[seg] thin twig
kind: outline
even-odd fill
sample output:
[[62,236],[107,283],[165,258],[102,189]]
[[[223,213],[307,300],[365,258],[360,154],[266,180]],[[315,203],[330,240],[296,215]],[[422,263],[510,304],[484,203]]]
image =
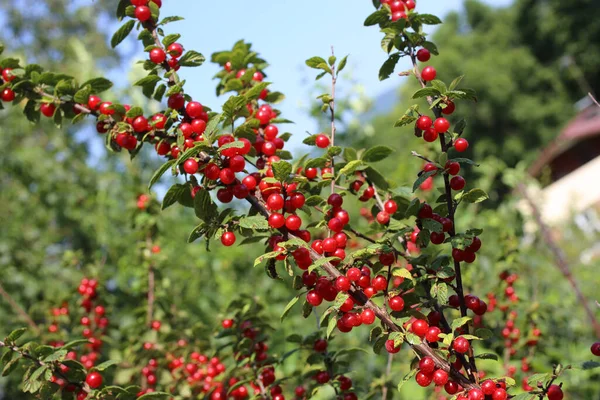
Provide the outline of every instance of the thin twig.
[[595,104],[599,107],[600,107],[600,104],[592,94],[593,93],[588,93],[588,95]]
[[393,354],[389,352],[388,357],[387,364],[385,373],[384,378],[384,383],[382,389],[382,400],[387,400],[388,389],[387,382],[391,373],[391,370],[393,358]]
[[555,264],[563,275],[567,280],[573,289],[579,302],[584,308],[590,322],[594,329],[596,336],[600,339],[600,324],[596,318],[590,306],[588,301],[581,290],[578,283],[573,275],[565,254],[562,249],[553,238],[549,226],[543,220],[539,208],[530,197],[524,184],[520,184],[517,189],[531,208],[533,215],[535,221],[539,227],[543,238],[546,244],[552,253]]
[[[150,254],[150,259],[148,262],[148,281],[147,304],[147,325],[151,326],[153,319],[154,306],[155,298],[155,279],[154,262]],[[151,252],[152,242],[152,238],[149,232],[146,239],[147,251]]]
[[26,322],[37,335],[38,335],[42,332],[38,326],[28,314],[10,295],[3,287],[0,282],[0,294],[9,304],[14,311]]

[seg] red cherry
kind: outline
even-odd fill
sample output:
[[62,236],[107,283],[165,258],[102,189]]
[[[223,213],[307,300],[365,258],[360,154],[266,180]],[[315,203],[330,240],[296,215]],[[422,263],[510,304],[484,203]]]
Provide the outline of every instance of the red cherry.
[[434,123],[434,127],[437,133],[443,133],[447,132],[450,127],[450,124],[448,120],[444,118],[438,118]]
[[445,384],[444,388],[447,394],[453,395],[456,394],[459,390],[460,386],[455,382],[453,381],[449,381]]
[[469,351],[470,345],[469,341],[463,337],[459,336],[454,340],[453,345],[453,349],[457,352],[461,354],[467,353]]
[[459,176],[454,176],[450,181],[450,185],[453,190],[457,191],[461,190],[465,187],[466,183],[465,179],[463,177]]
[[322,148],[327,148],[330,144],[330,138],[323,134],[318,134],[315,141],[317,147]]
[[437,131],[432,127],[431,127],[426,130],[425,130],[423,134],[423,138],[426,142],[430,143],[435,142],[438,138],[439,136]]
[[101,386],[103,381],[103,379],[101,375],[97,372],[92,372],[87,375],[86,379],[86,383],[88,384],[90,388],[95,389]]
[[149,128],[148,120],[143,116],[137,116],[139,117],[135,118],[132,124],[133,128],[135,132],[140,133],[146,132]]
[[418,119],[416,124],[417,128],[421,130],[425,130],[429,129],[432,125],[433,123],[432,119],[428,116],[423,115]]
[[384,203],[384,208],[387,213],[391,215],[397,212],[398,208],[397,203],[393,200],[389,200]]
[[464,152],[468,149],[469,145],[468,141],[466,139],[462,138],[458,138],[455,142],[454,145],[455,149],[459,152]]
[[166,54],[164,50],[160,48],[155,48],[150,51],[149,56],[150,60],[155,64],[159,64],[163,63],[166,59]]
[[556,385],[551,385],[548,389],[547,393],[548,399],[549,400],[562,400],[564,396],[563,392],[560,386]]
[[183,53],[184,50],[182,45],[178,43],[173,43],[168,46],[167,50],[170,55],[175,58],[179,58]]
[[477,389],[473,389],[469,391],[468,396],[468,400],[484,400],[485,398],[485,396],[481,390]]
[[425,374],[430,375],[433,373],[436,367],[434,360],[430,357],[427,356],[422,358],[419,362],[419,370]]
[[445,385],[448,381],[449,380],[449,376],[447,372],[441,369],[439,369],[434,372],[433,377],[433,381],[437,386],[441,386]]
[[54,113],[55,113],[56,107],[54,104],[50,103],[42,103],[40,107],[40,110],[43,115],[47,117],[53,117]]
[[399,296],[394,296],[388,300],[388,303],[390,307],[393,311],[402,311],[404,308],[404,300]]
[[284,205],[284,201],[283,197],[279,194],[273,193],[268,197],[267,202],[267,206],[270,210],[275,211],[280,210],[282,209]]
[[416,319],[411,325],[411,331],[420,337],[424,337],[427,332],[429,329],[429,325],[426,321],[421,319]]
[[490,380],[485,381],[481,383],[481,388],[482,392],[486,395],[492,395],[494,391],[495,391],[497,387],[495,382]]
[[286,222],[285,224],[288,229],[292,231],[296,231],[300,229],[302,222],[301,218],[299,216],[295,215],[291,215],[286,218]]
[[6,68],[2,70],[2,78],[5,82],[9,82],[13,81],[16,77],[16,76],[12,74],[12,69],[10,68]]
[[177,110],[182,109],[185,103],[185,98],[181,93],[177,93],[170,96],[167,103],[168,107],[174,110]]
[[380,211],[377,215],[376,220],[377,218],[378,223],[382,225],[388,224],[390,220],[390,215],[385,211]]
[[149,7],[145,6],[139,6],[135,8],[135,16],[139,21],[144,22],[150,19],[151,17],[151,11]]
[[323,299],[322,298],[315,290],[312,290],[307,293],[307,297],[306,298],[308,303],[315,307],[321,304]]
[[9,88],[5,88],[2,92],[1,94],[1,98],[3,102],[9,102],[14,100],[15,98],[15,94],[13,90]]
[[495,390],[493,394],[492,395],[492,400],[506,400],[508,397],[508,395],[505,389],[500,388],[496,390]]
[[457,175],[460,171],[460,164],[457,162],[447,161],[445,167],[449,175]]
[[184,167],[183,165],[184,171],[188,174],[192,175],[194,174],[198,171],[199,167],[198,162],[193,159],[189,159],[184,162]]
[[431,343],[437,342],[439,339],[439,334],[441,333],[441,329],[435,326],[429,328],[425,336],[426,340]]
[[388,353],[393,354],[398,353],[401,349],[401,344],[397,346],[395,344],[394,340],[387,340],[385,343],[385,347],[388,352]]
[[428,375],[424,373],[421,371],[419,371],[416,376],[415,378],[418,385],[422,387],[426,387],[430,385],[433,379],[433,375]]
[[374,312],[372,310],[368,309],[364,309],[360,315],[362,323],[366,325],[370,325],[370,324],[374,323],[376,317]]
[[236,237],[234,233],[232,232],[224,232],[221,237],[221,241],[223,245],[228,247],[233,245],[235,243],[236,239]]
[[186,112],[187,115],[192,119],[200,118],[204,110],[202,104],[198,102],[194,101],[192,101],[187,104],[185,108]]
[[600,357],[600,342],[595,342],[591,347],[591,351],[593,355]]
[[450,115],[453,114],[456,108],[455,103],[450,100],[447,100],[446,103],[446,107],[442,109],[442,113],[446,115]]
[[418,60],[421,62],[427,62],[431,58],[431,54],[430,51],[424,48],[418,50],[416,55]]
[[424,81],[431,81],[435,79],[437,74],[437,72],[435,68],[431,66],[426,66],[421,73],[421,76]]
[[268,221],[270,226],[275,229],[279,229],[285,225],[285,218],[282,214],[276,213],[272,213],[269,217]]
[[351,286],[351,280],[344,276],[340,276],[336,279],[335,284],[335,286],[338,291],[344,291],[344,292],[349,290]]

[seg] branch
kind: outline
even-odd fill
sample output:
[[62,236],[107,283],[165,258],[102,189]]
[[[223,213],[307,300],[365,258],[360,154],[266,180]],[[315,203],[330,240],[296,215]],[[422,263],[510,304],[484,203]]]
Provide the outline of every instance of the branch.
[[60,369],[56,367],[54,363],[48,363],[41,360],[35,357],[26,351],[21,349],[17,346],[10,345],[0,340],[0,348],[5,348],[20,355],[20,356],[33,362],[39,367],[48,366],[54,374],[58,376],[62,379],[69,384],[73,385],[88,393],[90,392],[89,386],[85,383],[71,381],[64,375]]
[[[452,229],[447,233],[452,237],[456,236],[455,211],[452,195],[452,190],[450,186],[450,180],[448,174],[444,172],[443,176],[445,189],[445,194],[448,210],[448,217],[452,222]],[[456,291],[460,301],[460,309],[462,318],[467,316],[467,309],[465,299],[462,278],[462,274],[460,262],[454,260],[454,265],[456,280]],[[411,59],[414,74],[422,87],[425,88],[426,84],[422,77],[418,67],[415,51],[413,46],[411,46],[409,55]],[[470,367],[471,371],[469,371],[472,378],[476,383],[478,380],[477,370],[473,356],[472,346],[469,351],[469,363],[464,368]],[[449,147],[445,141],[445,133],[439,134],[441,151],[447,153]],[[433,110],[436,118],[440,118],[442,115],[439,107],[434,107]],[[431,96],[427,96],[427,100],[430,105],[434,104]]]
[[595,104],[599,107],[600,107],[600,104],[592,94],[593,93],[588,93],[588,95]]
[[588,301],[582,292],[577,282],[572,273],[570,266],[562,249],[557,243],[552,236],[551,231],[547,224],[543,220],[539,208],[528,194],[524,184],[520,184],[517,189],[522,196],[526,201],[532,210],[533,216],[542,234],[542,237],[552,253],[555,264],[571,286],[575,293],[579,303],[583,306],[589,320],[595,331],[596,337],[600,338],[600,324],[596,318],[590,306]]
[[393,359],[393,355],[394,354],[390,353],[388,355],[388,359],[384,377],[384,383],[382,389],[382,400],[387,400],[388,389],[387,382],[388,379],[391,372],[392,363]]
[[[153,314],[155,297],[155,280],[154,263],[151,258],[148,265],[148,281],[147,304],[147,325],[151,326],[153,318]],[[146,240],[147,250],[150,251],[152,244],[152,239],[150,234],[148,234]],[[150,258],[152,257],[150,252]]]
[[[332,99],[329,106],[331,113],[331,146],[333,147],[335,143],[336,126],[335,123],[335,98],[336,88],[337,76],[335,68],[335,62],[331,67],[331,74],[332,78],[331,85],[331,95]],[[333,194],[335,191],[335,171],[334,158],[332,155],[331,160],[331,168],[333,176],[331,183],[331,193]],[[331,48],[332,56],[334,56],[334,50],[333,45]]]
[[0,294],[9,304],[14,311],[28,324],[35,333],[35,334],[39,336],[41,332],[40,328],[37,325],[33,320],[27,313],[10,295],[3,287],[0,282]]

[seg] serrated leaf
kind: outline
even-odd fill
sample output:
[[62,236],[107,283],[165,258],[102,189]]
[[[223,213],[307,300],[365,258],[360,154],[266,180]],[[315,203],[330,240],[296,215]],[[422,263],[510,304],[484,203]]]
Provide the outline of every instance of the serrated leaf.
[[256,258],[254,263],[254,267],[255,267],[263,263],[264,261],[275,258],[276,257],[282,253],[279,253],[281,252],[276,251],[272,252],[266,253]]
[[394,53],[389,56],[387,60],[383,63],[379,71],[379,80],[382,81],[388,79],[391,74],[393,73],[395,68],[401,57],[401,53]]
[[339,73],[345,68],[347,64],[347,60],[349,56],[348,55],[344,57],[340,60],[340,61],[337,68],[337,73]]
[[489,199],[489,197],[487,193],[481,189],[476,188],[471,190],[463,195],[462,199],[470,203],[479,203]]
[[88,85],[92,88],[92,93],[97,94],[98,94],[105,91],[109,89],[113,86],[112,82],[105,78],[94,78],[84,82],[80,87],[84,87]]
[[155,183],[161,178],[164,173],[174,165],[177,161],[178,160],[172,159],[174,160],[170,160],[165,163],[155,171],[149,183],[148,189],[150,190]]
[[457,329],[468,323],[472,319],[469,317],[462,317],[454,320],[451,325],[451,329],[453,332]]
[[288,303],[284,309],[284,310],[280,318],[281,321],[283,321],[287,316],[293,307],[298,301],[299,300],[299,296],[298,295],[288,302]]
[[476,355],[475,358],[479,359],[490,360],[494,360],[498,361],[499,358],[498,355],[491,353],[481,353],[483,354]]
[[165,195],[162,202],[161,209],[165,209],[177,202],[180,197],[184,191],[190,190],[188,186],[180,184],[176,184],[170,187]]
[[93,370],[101,372],[114,365],[117,365],[119,362],[115,360],[108,360],[94,367],[93,366]]
[[277,161],[272,164],[272,168],[274,176],[279,182],[288,182],[293,169],[292,164],[286,161]]
[[112,49],[116,47],[130,34],[133,29],[135,25],[136,20],[129,20],[116,31],[112,37],[111,42]]
[[419,188],[421,184],[425,182],[429,177],[434,175],[437,174],[437,171],[429,171],[421,174],[417,180],[415,182],[413,186],[413,192],[414,192]]
[[355,160],[348,163],[339,171],[338,176],[344,175],[348,176],[359,170],[363,169],[368,166],[367,165],[364,161],[360,160]]
[[161,79],[158,75],[152,74],[150,74],[134,83],[134,86],[139,86],[146,87],[152,85],[154,85],[160,81]]
[[326,64],[326,60],[321,57],[316,56],[308,59],[305,62],[307,66],[314,69],[318,69],[320,64]]
[[381,145],[377,146],[371,148],[364,152],[362,156],[362,160],[366,162],[375,162],[380,161],[388,157],[396,151],[388,146]]
[[389,20],[389,16],[388,12],[384,9],[380,9],[371,14],[366,18],[364,22],[364,26],[371,26],[376,25],[383,22],[387,22]]
[[417,371],[417,369],[416,368],[409,371],[398,384],[397,389],[399,391],[400,391],[404,384],[410,380],[416,375]]
[[9,333],[5,340],[7,342],[14,342],[20,338],[27,330],[27,328],[18,328]]
[[185,52],[179,60],[179,65],[186,67],[197,67],[202,65],[205,61],[205,57],[200,53],[193,50],[190,50]]
[[416,91],[411,98],[416,99],[431,96],[439,96],[441,92],[437,89],[432,87],[426,87]]
[[239,226],[243,228],[257,230],[269,230],[269,225],[267,220],[264,216],[260,215],[255,216],[250,216],[244,217],[239,220]]

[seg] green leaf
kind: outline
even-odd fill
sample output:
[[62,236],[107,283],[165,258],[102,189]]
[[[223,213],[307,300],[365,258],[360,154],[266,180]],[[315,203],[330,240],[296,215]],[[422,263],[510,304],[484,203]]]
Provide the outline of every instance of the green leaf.
[[396,277],[400,277],[414,281],[414,279],[411,272],[408,269],[404,268],[394,268],[392,274]]
[[284,309],[284,310],[280,318],[281,321],[284,322],[283,321],[287,316],[293,307],[298,301],[299,299],[299,295],[297,295],[291,300],[290,300]]
[[92,89],[91,86],[86,85],[81,89],[74,94],[73,99],[76,102],[82,104],[87,104],[89,97],[92,93]]
[[43,360],[45,362],[60,361],[64,359],[68,352],[66,349],[60,349],[45,357]]
[[415,368],[409,371],[398,384],[397,389],[399,391],[400,391],[404,384],[413,378],[416,374],[418,370]]
[[272,168],[274,176],[279,182],[288,182],[293,169],[292,164],[286,161],[277,161],[272,164]]
[[337,322],[336,318],[332,317],[329,321],[327,326],[326,333],[326,338],[329,339],[331,335],[337,326]]
[[179,66],[190,67],[196,67],[200,66],[204,63],[205,57],[201,54],[193,50],[190,50],[185,52],[179,61]]
[[453,80],[450,85],[448,89],[451,91],[455,89],[460,83],[463,80],[464,76],[465,75],[461,75]]
[[390,156],[395,150],[389,146],[379,145],[381,146],[376,146],[369,149],[361,156],[362,160],[366,162],[375,162],[380,161]]
[[447,86],[446,85],[443,81],[439,80],[432,80],[431,83],[432,87],[438,90],[442,95],[446,93],[448,90]]
[[409,115],[403,115],[394,125],[394,127],[401,127],[409,125],[413,123],[417,120],[417,117],[416,117]]
[[20,338],[27,330],[27,328],[21,328],[14,330],[8,334],[5,340],[7,342],[14,342]]
[[595,369],[600,367],[600,362],[592,361],[587,361],[579,363],[573,364],[570,366],[574,369],[583,370],[590,370]]
[[248,216],[244,217],[239,220],[239,226],[243,228],[249,229],[260,230],[269,230],[269,225],[267,220],[264,216],[260,215],[254,216]]
[[209,221],[218,215],[218,209],[216,205],[213,201],[208,191],[204,190],[199,190],[196,194],[194,198],[194,210],[197,217],[205,222]]
[[538,397],[536,395],[528,393],[523,393],[516,395],[517,396],[511,398],[511,400],[534,400]]
[[400,59],[401,55],[400,53],[394,53],[389,56],[387,60],[383,63],[379,71],[379,80],[382,81],[389,78],[389,76],[393,73],[396,66]]
[[430,171],[428,172],[422,173],[419,177],[415,182],[413,186],[413,192],[414,192],[419,188],[421,184],[425,182],[425,180],[431,176],[435,175],[438,172],[436,171]]
[[[92,91],[92,93],[97,94],[105,91],[109,89],[113,86],[112,82],[105,78],[95,78],[85,82],[80,86],[84,88],[87,84],[91,87]],[[86,101],[87,103],[87,98]]]
[[439,17],[429,14],[425,14],[419,13],[417,16],[416,20],[422,23],[423,24],[430,25],[434,25],[441,24],[442,22]]
[[337,68],[337,72],[338,74],[345,68],[347,64],[347,60],[349,56],[348,55],[344,57],[343,57],[339,63]]
[[177,202],[183,193],[184,192],[190,190],[189,186],[180,184],[175,184],[168,190],[163,199],[161,209],[165,209]]
[[162,400],[170,398],[172,395],[168,393],[162,392],[153,392],[151,393],[147,393],[136,399],[139,400]]
[[462,317],[454,320],[451,325],[451,329],[453,332],[460,327],[461,327],[471,321],[471,318],[469,317]]
[[276,257],[281,254],[279,251],[274,251],[272,252],[266,253],[256,258],[254,263],[254,267],[255,267],[263,263],[264,261],[275,258]]
[[168,16],[161,20],[158,25],[165,25],[169,23],[179,21],[184,20],[184,18],[179,16]]
[[418,90],[413,94],[412,98],[415,99],[431,96],[439,96],[441,92],[437,89],[433,87],[427,87]]
[[478,188],[475,188],[466,193],[462,196],[462,199],[470,203],[479,203],[489,199],[489,197],[487,193],[483,190]]
[[68,350],[73,348],[82,344],[88,344],[90,340],[86,339],[77,339],[79,340],[74,340],[67,343],[60,347],[63,349]]
[[316,56],[310,58],[305,62],[308,67],[315,69],[319,69],[319,65],[322,64],[326,63],[325,59]]
[[483,354],[476,355],[475,358],[480,359],[489,360],[493,360],[498,361],[499,359],[498,355],[491,353],[481,353]]
[[163,174],[177,162],[178,161],[174,159],[168,161],[161,166],[153,175],[149,183],[148,189],[150,190],[155,183],[161,178]]
[[422,221],[422,226],[426,229],[431,232],[435,232],[440,233],[443,231],[443,227],[441,223],[432,219],[425,219],[423,220]]
[[483,340],[485,340],[493,337],[493,334],[491,330],[484,328],[480,328],[475,331],[475,335]]
[[168,46],[178,41],[181,36],[180,34],[169,34],[163,38],[162,42],[165,48],[168,48]]
[[367,165],[364,161],[360,160],[355,160],[348,163],[339,171],[338,176],[344,175],[348,176],[359,170],[361,170],[367,167]]
[[150,74],[134,83],[134,86],[139,86],[146,87],[150,86],[154,87],[161,79],[158,75],[152,74]]
[[16,369],[21,358],[20,356],[16,358],[7,363],[4,368],[2,374],[3,377],[7,376],[11,373]]
[[378,10],[371,14],[366,18],[364,22],[364,26],[371,26],[379,24],[388,21],[390,17],[388,13],[385,9],[381,8],[383,9]]
[[114,365],[120,364],[119,363],[119,362],[115,360],[108,360],[94,367],[93,366],[93,370],[101,372]]
[[309,207],[319,206],[324,204],[326,202],[324,198],[318,195],[315,195],[308,197],[305,202],[305,205]]
[[133,29],[135,25],[135,20],[129,20],[116,31],[112,37],[111,42],[112,49],[118,46],[130,33]]
[[463,119],[461,119],[455,126],[453,130],[454,130],[454,132],[460,135],[462,135],[463,132],[467,125],[465,120]]

